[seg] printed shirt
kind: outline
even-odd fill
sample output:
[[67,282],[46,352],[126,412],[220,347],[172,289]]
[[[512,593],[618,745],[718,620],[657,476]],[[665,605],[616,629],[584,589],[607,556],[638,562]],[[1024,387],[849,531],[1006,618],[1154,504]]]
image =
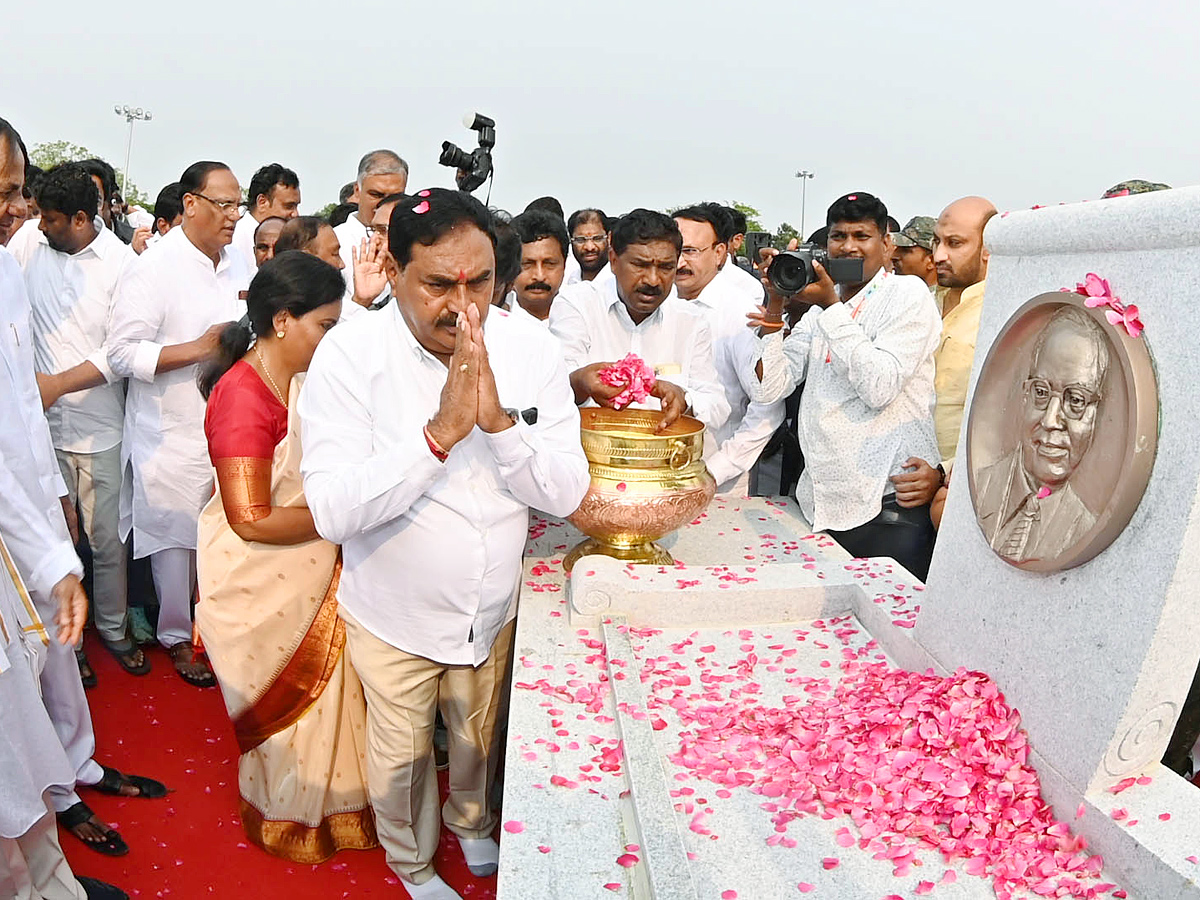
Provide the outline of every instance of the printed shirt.
[[879,513],[883,496],[894,491],[888,477],[903,472],[906,459],[916,456],[936,466],[940,460],[934,428],[934,354],[941,332],[941,322],[928,287],[916,276],[897,276],[882,268],[856,296],[823,309],[813,305],[785,340],[780,331],[761,339],[763,376],[754,399],[770,403],[786,397],[799,384],[804,382],[799,411],[799,438],[806,465],[795,491],[801,510],[815,530],[847,530],[866,523]]

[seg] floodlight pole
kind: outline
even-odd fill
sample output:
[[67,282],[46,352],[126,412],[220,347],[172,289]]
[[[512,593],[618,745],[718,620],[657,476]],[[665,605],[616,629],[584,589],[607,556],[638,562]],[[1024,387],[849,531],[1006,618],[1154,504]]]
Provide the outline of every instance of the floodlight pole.
[[801,179],[802,187],[802,199],[801,224],[799,240],[802,242],[806,239],[805,216],[806,210],[806,189],[807,181],[815,177],[815,173],[807,170],[800,170],[795,173],[795,177]]
[[[121,193],[123,201],[125,198],[131,153],[134,121],[148,121],[152,119],[152,114],[149,109],[133,108],[127,105],[114,105],[114,113],[125,118],[128,124],[127,150],[122,175]],[[106,198],[106,202],[112,198]]]

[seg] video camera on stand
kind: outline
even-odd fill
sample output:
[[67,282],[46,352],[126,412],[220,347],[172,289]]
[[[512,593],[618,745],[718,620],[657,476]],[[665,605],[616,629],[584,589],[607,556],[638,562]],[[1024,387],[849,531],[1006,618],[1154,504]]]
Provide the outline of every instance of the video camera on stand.
[[471,192],[481,186],[493,172],[491,152],[496,140],[494,120],[481,114],[470,112],[464,115],[463,122],[464,126],[478,133],[478,147],[469,154],[450,141],[443,141],[439,164],[457,169],[456,184],[461,191]]

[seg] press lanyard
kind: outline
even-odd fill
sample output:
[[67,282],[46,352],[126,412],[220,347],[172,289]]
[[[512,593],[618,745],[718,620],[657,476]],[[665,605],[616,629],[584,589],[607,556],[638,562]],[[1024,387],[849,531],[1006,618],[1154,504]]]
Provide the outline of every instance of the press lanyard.
[[[856,319],[866,302],[885,281],[888,273],[884,271],[881,277],[876,280],[863,292],[861,298],[852,310],[850,314],[852,321]],[[825,362],[827,364],[831,364],[831,347],[827,351]]]

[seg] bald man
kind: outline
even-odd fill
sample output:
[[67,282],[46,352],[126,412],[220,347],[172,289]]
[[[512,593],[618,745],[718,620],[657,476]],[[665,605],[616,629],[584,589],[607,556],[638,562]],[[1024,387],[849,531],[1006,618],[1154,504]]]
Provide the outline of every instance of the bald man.
[[991,202],[982,197],[970,196],[954,201],[942,211],[935,225],[932,246],[943,325],[942,337],[935,355],[935,429],[943,464],[936,469],[917,457],[907,461],[912,471],[892,477],[900,506],[919,506],[930,502],[949,476],[954,464],[979,325],[989,257],[983,238],[985,225],[997,211]]

